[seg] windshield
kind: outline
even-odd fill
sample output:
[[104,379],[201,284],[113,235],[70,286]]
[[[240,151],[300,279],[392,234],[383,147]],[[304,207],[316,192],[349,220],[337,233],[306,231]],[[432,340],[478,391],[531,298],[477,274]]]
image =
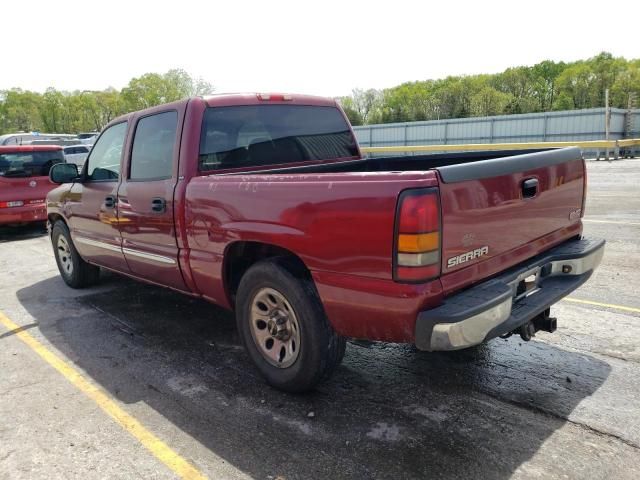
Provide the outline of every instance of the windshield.
[[59,149],[54,151],[17,152],[7,153],[0,153],[0,176],[9,177],[25,177],[48,176],[50,168],[55,164],[64,162],[63,152]]
[[204,116],[200,144],[200,171],[291,163],[313,160],[323,160],[352,157],[358,155],[357,145],[346,121],[340,110],[334,107],[289,105],[257,105],[251,106],[217,107],[207,109]]

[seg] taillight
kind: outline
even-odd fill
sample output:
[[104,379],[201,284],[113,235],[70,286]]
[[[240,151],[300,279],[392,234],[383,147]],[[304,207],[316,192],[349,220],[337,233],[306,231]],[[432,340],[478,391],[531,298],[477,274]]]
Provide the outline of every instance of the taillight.
[[417,189],[402,192],[399,199],[397,212],[394,255],[394,277],[396,281],[416,282],[425,281],[437,277],[440,273],[440,207],[438,194],[436,189]]
[[0,202],[0,208],[4,208],[19,207],[24,205],[24,202],[22,201],[10,201],[6,202]]

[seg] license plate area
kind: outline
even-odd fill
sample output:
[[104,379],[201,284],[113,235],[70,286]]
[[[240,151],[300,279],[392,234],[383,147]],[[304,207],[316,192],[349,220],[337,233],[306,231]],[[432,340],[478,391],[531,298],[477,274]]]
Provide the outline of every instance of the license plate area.
[[538,267],[520,275],[516,281],[516,291],[514,299],[514,302],[530,296],[538,292],[540,289],[539,285],[541,276],[541,268]]

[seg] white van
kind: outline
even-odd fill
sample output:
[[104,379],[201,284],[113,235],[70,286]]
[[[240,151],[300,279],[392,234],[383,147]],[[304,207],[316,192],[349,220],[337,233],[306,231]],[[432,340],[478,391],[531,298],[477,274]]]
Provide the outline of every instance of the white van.
[[91,149],[92,145],[77,144],[63,147],[65,159],[67,163],[73,163],[81,167],[84,163]]

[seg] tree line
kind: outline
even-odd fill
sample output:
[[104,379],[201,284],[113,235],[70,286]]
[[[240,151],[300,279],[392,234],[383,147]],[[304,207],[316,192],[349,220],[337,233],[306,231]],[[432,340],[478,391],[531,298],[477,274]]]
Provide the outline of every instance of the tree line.
[[500,73],[463,76],[450,76],[444,79],[409,82],[387,89],[355,89],[350,96],[340,97],[339,100],[352,124],[356,125],[456,118],[591,108],[605,106],[605,89],[610,90],[610,107],[627,108],[630,96],[634,96],[640,103],[640,59],[628,60],[603,52],[589,59],[569,63],[546,60],[532,66],[522,66],[510,68]]
[[[626,108],[633,94],[640,103],[640,59],[627,60],[604,52],[592,58],[569,63],[546,60],[535,65],[514,67],[497,74],[484,74],[464,76],[450,76],[444,79],[409,82],[387,89],[354,89],[351,95],[338,98],[353,125],[399,122],[578,109],[604,106],[605,89],[610,89],[610,106]],[[191,96],[212,93],[212,85],[177,68],[162,74],[148,73],[133,79],[121,90],[110,88],[99,91],[61,91],[51,87],[43,93],[28,91],[17,88],[0,91],[0,133],[39,131],[50,133],[75,133],[85,131],[98,131],[114,118],[122,114]]]
[[110,88],[100,91],[79,91],[67,92],[49,88],[43,93],[28,91],[17,88],[0,91],[0,134],[6,133],[38,131],[49,133],[74,133],[100,130],[113,119],[122,114],[191,96],[210,93],[214,90],[211,84],[199,78],[194,78],[181,69],[172,69],[164,74],[148,73],[136,78],[132,78],[126,86],[120,90]]

